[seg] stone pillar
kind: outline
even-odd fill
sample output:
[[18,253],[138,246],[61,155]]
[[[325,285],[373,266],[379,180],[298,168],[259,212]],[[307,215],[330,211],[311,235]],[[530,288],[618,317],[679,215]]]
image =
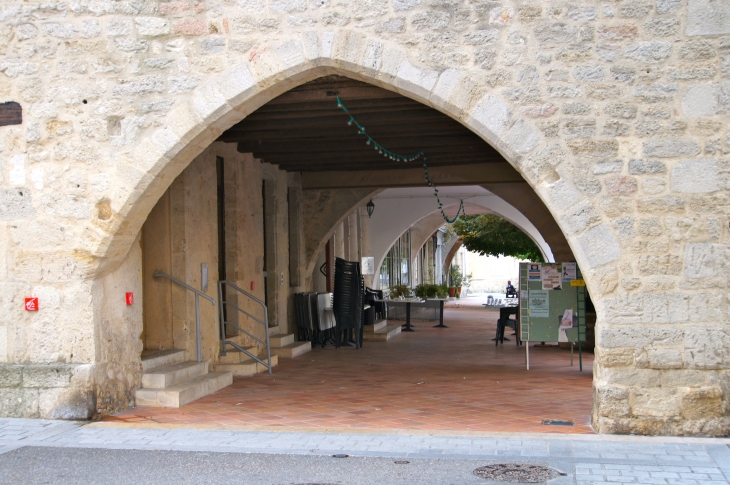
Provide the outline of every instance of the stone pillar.
[[[362,206],[357,208],[359,225],[359,237],[358,239],[360,247],[360,258],[373,256],[371,251],[370,228],[370,220],[367,213],[366,207]],[[374,284],[376,280],[376,274],[369,274],[364,276],[364,283],[366,287],[374,288]],[[374,267],[374,271],[378,270]]]
[[358,215],[357,210],[354,210],[347,218],[347,260],[356,262],[360,260],[358,226]]

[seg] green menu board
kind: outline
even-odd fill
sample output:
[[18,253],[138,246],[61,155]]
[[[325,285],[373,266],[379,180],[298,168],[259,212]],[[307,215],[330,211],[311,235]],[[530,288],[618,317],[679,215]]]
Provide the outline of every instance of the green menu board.
[[585,321],[585,283],[576,263],[568,262],[564,263],[520,263],[519,295],[520,299],[520,333],[522,341],[531,342],[582,342],[586,340]]

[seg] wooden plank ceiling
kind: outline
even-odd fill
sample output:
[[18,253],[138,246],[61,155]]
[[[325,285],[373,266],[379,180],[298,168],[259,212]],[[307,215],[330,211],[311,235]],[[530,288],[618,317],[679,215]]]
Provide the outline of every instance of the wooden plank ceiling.
[[354,125],[347,126],[349,117],[337,107],[336,95],[340,96],[343,103],[373,139],[392,152],[405,155],[420,151],[426,152],[429,166],[504,162],[504,158],[489,145],[462,125],[434,109],[396,93],[365,83],[338,76],[327,76],[302,85],[274,99],[222,134],[218,141],[237,143],[239,152],[252,154],[265,162],[278,165],[283,170],[301,172],[399,169],[422,165],[419,160],[407,163],[394,161],[380,155],[370,146],[366,145],[367,137],[359,135]]

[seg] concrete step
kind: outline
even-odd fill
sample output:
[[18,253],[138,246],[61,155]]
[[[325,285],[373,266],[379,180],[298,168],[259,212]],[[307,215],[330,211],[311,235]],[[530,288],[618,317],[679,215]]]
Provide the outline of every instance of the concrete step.
[[[237,364],[244,360],[250,359],[250,357],[244,353],[237,350],[229,345],[227,348],[227,356],[219,356],[219,363],[224,364]],[[249,347],[244,347],[245,349],[253,354],[258,356],[260,352],[256,346],[251,346]]]
[[[231,372],[234,376],[247,377],[254,376],[254,375],[268,371],[266,367],[260,363],[250,358],[248,358],[236,364],[230,364],[224,363],[215,365],[214,367],[216,371]],[[271,360],[273,368],[278,365],[278,356],[272,352]],[[264,357],[259,357],[265,362],[268,360]]]
[[143,388],[156,389],[164,389],[193,378],[204,375],[208,373],[208,362],[187,361],[153,369],[144,372],[142,376],[142,384]]
[[387,323],[385,320],[381,320],[383,321],[378,322],[373,325],[364,325],[364,333],[372,333],[386,327]]
[[162,407],[180,407],[232,384],[233,376],[231,372],[213,372],[205,375],[196,377],[165,389],[149,389],[145,388],[139,389],[135,392],[136,402],[137,406]]
[[311,342],[307,341],[305,342],[296,342],[280,347],[275,347],[271,346],[271,353],[284,358],[293,358],[303,354],[311,351]]
[[280,326],[276,326],[272,327],[269,327],[269,334],[270,336],[280,334]]
[[289,334],[287,335],[283,334],[279,334],[275,335],[270,335],[270,347],[283,347],[290,344],[294,343],[295,339],[295,334]]
[[392,339],[401,334],[401,325],[386,325],[386,326],[376,331],[371,333],[365,332],[363,334],[363,341],[388,341]]
[[183,362],[186,360],[186,350],[172,349],[167,350],[161,350],[143,351],[141,358],[143,372],[153,369]]

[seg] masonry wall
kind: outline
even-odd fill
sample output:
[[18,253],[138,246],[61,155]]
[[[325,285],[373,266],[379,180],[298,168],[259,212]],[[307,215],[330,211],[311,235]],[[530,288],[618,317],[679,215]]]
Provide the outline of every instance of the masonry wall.
[[[23,107],[23,124],[0,127],[0,261],[0,361],[4,389],[36,396],[44,389],[105,388],[111,399],[107,410],[122,402],[130,381],[125,368],[105,369],[105,345],[99,325],[106,320],[123,323],[129,335],[139,330],[141,315],[126,317],[110,287],[125,273],[144,220],[175,178],[226,129],[270,99],[300,83],[331,73],[347,75],[398,91],[452,116],[493,145],[516,168],[549,209],[584,272],[597,309],[594,425],[599,432],[719,435],[730,433],[730,315],[727,284],[729,175],[730,4],[711,0],[536,1],[531,3],[454,0],[370,0],[338,3],[295,0],[246,0],[236,3],[103,1],[90,3],[5,2],[0,10],[0,101],[18,101]],[[316,256],[336,224],[369,194],[350,191],[338,207],[324,190],[312,199],[324,218],[305,228],[307,275],[311,275]],[[90,399],[59,399],[44,403],[42,416],[88,414]],[[39,381],[25,376],[35,365],[46,377],[69,365],[68,379]],[[18,410],[4,392],[2,414],[41,414],[40,405]],[[40,312],[23,312],[24,296],[41,296]]]

